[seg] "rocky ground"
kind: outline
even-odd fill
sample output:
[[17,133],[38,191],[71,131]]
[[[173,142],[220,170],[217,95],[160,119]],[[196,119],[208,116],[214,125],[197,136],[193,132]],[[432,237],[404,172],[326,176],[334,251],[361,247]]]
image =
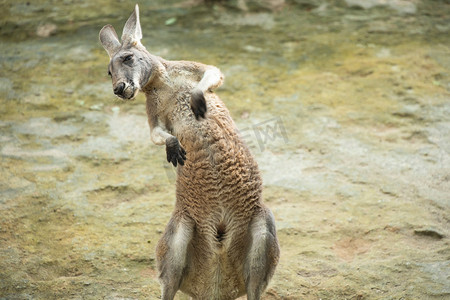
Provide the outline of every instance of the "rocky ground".
[[[169,59],[189,59],[216,65],[226,74],[226,84],[217,92],[227,105],[259,163],[264,180],[264,200],[275,214],[282,254],[279,266],[263,299],[445,299],[450,297],[450,52],[449,24],[450,6],[446,1],[297,1],[284,2],[284,8],[276,12],[261,10],[242,12],[224,6],[177,8],[172,3],[144,1],[141,5],[144,43],[150,51]],[[114,99],[106,68],[109,59],[97,40],[98,30],[107,23],[115,24],[119,33],[132,8],[128,3],[68,1],[54,6],[42,1],[28,3],[7,1],[2,16],[0,55],[0,156],[0,299],[158,299],[160,295],[155,269],[154,248],[170,216],[174,202],[175,171],[165,160],[164,148],[153,145],[150,141],[143,97],[127,103]],[[179,293],[176,299],[188,299]]]

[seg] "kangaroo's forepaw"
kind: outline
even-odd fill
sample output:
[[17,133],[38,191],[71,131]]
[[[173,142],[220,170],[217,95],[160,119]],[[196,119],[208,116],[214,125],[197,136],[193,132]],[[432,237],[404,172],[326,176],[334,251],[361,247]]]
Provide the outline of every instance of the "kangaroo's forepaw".
[[168,162],[173,164],[176,168],[177,164],[184,165],[184,161],[186,160],[186,152],[181,146],[177,138],[175,137],[171,137],[166,140],[166,148],[167,158]]
[[197,120],[199,119],[199,117],[205,118],[205,114],[207,110],[206,101],[204,95],[202,91],[197,89],[191,92],[191,100],[190,102],[191,108]]

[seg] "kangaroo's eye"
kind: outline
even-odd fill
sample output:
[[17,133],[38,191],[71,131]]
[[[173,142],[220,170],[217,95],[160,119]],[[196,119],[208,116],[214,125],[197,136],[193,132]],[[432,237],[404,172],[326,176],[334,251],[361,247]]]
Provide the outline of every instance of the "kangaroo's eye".
[[108,71],[108,74],[111,78],[112,76],[112,75],[110,71]]
[[131,60],[132,59],[132,55],[130,55],[126,56],[123,60],[123,62],[126,62]]

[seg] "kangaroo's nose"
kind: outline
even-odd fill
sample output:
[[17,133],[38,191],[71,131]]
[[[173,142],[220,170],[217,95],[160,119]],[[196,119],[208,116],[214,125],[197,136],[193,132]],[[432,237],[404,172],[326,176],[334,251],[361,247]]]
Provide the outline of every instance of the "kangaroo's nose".
[[114,89],[114,94],[117,95],[121,95],[123,92],[125,87],[125,83],[122,82],[118,84]]

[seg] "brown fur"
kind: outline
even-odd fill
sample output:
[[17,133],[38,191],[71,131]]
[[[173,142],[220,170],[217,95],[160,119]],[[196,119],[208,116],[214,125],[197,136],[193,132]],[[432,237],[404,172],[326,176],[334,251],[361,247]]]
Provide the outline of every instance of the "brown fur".
[[[113,53],[112,60],[123,51],[140,51],[151,67],[150,74],[142,73],[148,80],[141,89],[146,95],[147,112],[153,141],[157,144],[167,144],[168,152],[186,150],[185,162],[179,151],[177,172],[175,208],[171,218],[156,248],[156,255],[162,290],[162,299],[173,299],[178,289],[196,299],[234,299],[245,294],[252,300],[258,299],[272,276],[279,259],[279,249],[273,216],[269,209],[262,204],[262,183],[257,164],[241,137],[226,107],[211,89],[219,86],[223,80],[223,76],[210,75],[214,80],[206,80],[206,71],[215,68],[194,62],[168,61],[150,54],[138,43]],[[208,109],[205,118],[198,120],[191,108],[191,98],[201,89]],[[135,18],[139,21],[137,8]],[[203,87],[207,81],[208,88]]]

